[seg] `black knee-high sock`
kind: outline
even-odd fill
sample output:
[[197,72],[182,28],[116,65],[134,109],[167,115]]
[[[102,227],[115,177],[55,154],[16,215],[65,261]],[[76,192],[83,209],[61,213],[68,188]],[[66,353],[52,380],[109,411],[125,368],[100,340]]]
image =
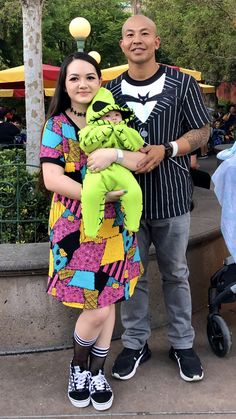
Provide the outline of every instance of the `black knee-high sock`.
[[110,347],[105,348],[101,348],[94,345],[91,350],[90,355],[90,363],[89,370],[91,371],[92,375],[97,375],[100,369],[103,370],[107,354],[108,354],[109,348]]
[[75,330],[74,333],[74,355],[73,360],[72,362],[74,366],[79,366],[83,370],[87,370],[88,368],[88,360],[91,349],[94,344],[95,343],[97,338],[95,338],[91,340],[85,340],[79,337]]

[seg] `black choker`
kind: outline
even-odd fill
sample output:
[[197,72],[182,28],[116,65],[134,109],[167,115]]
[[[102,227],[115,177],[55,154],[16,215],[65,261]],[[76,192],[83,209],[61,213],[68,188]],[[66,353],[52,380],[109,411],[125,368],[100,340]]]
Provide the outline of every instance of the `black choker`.
[[85,117],[86,116],[86,112],[78,112],[71,107],[70,110],[70,111],[76,115],[76,116],[81,117]]

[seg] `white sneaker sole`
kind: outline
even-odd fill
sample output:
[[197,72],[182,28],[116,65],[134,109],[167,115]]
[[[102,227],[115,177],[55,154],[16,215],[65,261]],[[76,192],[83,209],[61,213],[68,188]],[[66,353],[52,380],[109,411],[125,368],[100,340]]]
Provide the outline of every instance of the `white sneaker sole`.
[[90,402],[90,396],[85,400],[78,400],[72,399],[69,395],[68,393],[68,397],[73,406],[81,408],[89,406]]
[[112,376],[118,379],[123,380],[127,380],[131,378],[135,375],[137,369],[141,361],[142,357],[142,355],[136,362],[133,369],[129,374],[125,376],[121,376],[117,373],[112,373]]
[[180,376],[184,381],[188,382],[192,382],[201,381],[203,379],[204,375],[203,371],[202,370],[202,374],[201,376],[199,375],[194,375],[193,377],[189,377],[184,375],[181,369],[181,366],[179,360],[177,356],[175,356],[176,360],[177,360],[180,372]]
[[111,399],[108,401],[104,403],[99,403],[95,401],[91,398],[91,402],[94,408],[99,411],[103,411],[108,409],[112,406],[113,402],[114,396],[112,395]]

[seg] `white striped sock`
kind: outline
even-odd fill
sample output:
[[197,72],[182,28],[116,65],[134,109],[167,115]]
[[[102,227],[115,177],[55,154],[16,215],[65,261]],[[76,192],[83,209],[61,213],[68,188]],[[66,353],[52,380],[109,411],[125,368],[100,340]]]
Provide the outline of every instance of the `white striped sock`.
[[81,346],[86,347],[91,346],[96,342],[97,338],[97,337],[93,339],[89,340],[85,340],[80,337],[76,332],[75,330],[74,332],[74,339],[76,342],[77,343]]
[[91,350],[91,354],[95,355],[93,356],[102,357],[100,358],[106,357],[109,351],[110,347],[104,348],[100,348],[96,346],[93,346]]

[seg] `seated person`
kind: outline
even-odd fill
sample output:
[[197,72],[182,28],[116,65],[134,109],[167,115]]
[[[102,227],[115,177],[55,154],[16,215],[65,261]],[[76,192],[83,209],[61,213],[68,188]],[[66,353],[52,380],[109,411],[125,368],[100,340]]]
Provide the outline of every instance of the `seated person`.
[[3,148],[11,148],[15,146],[15,136],[20,135],[20,129],[15,125],[11,122],[9,122],[5,120],[6,110],[0,110],[0,147]]
[[108,191],[124,189],[123,190],[128,191],[120,198],[124,213],[124,224],[126,229],[134,232],[138,231],[142,212],[142,194],[140,186],[133,175],[129,170],[117,163],[122,162],[122,150],[138,151],[143,146],[144,142],[142,138],[136,130],[130,128],[126,125],[133,116],[132,111],[127,108],[122,108],[115,102],[111,92],[104,88],[101,88],[88,108],[86,118],[88,125],[80,131],[80,147],[87,155],[99,148],[117,148],[117,161],[102,171],[96,173],[96,168],[87,169],[86,175],[83,184],[81,201],[85,234],[90,237],[94,238],[99,236],[99,231],[104,215],[105,196]]
[[225,133],[224,137],[224,141],[226,144],[230,144],[234,143],[235,139],[235,128],[236,126],[233,125],[228,128],[228,129]]
[[226,113],[223,117],[223,124],[221,128],[226,132],[228,131],[230,127],[236,125],[236,106],[234,105],[230,105],[228,113]]
[[194,186],[201,187],[206,189],[210,189],[211,180],[211,176],[207,172],[200,170],[199,169],[200,165],[198,162],[199,149],[198,149],[191,153],[190,160],[190,172]]
[[214,122],[219,121],[221,123],[222,123],[222,119],[225,113],[224,112],[224,106],[220,105],[218,105],[216,110],[213,114],[213,120]]
[[26,131],[27,130],[23,129],[23,125],[22,118],[18,115],[14,115],[12,118],[11,122],[20,130],[20,134],[15,136],[15,144],[18,145],[25,145],[26,141]]
[[225,143],[224,142],[224,138],[225,132],[222,128],[221,130],[221,122],[219,121],[215,121],[213,124],[213,125],[209,142],[212,149],[217,145]]

